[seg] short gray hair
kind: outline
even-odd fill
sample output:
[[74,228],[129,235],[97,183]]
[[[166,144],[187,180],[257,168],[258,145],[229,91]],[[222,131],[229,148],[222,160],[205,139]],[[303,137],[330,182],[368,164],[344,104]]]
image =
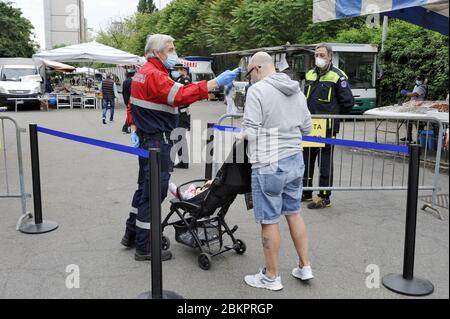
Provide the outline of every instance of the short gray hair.
[[168,42],[174,42],[175,40],[174,38],[168,35],[162,34],[154,34],[148,36],[145,48],[145,57],[148,59],[152,57],[154,57],[153,51],[162,52],[164,51],[165,47]]
[[328,55],[331,55],[329,56],[333,57],[333,52],[332,48],[329,44],[325,43],[321,43],[319,44],[315,47],[315,51],[316,50],[320,48],[325,48],[327,51]]

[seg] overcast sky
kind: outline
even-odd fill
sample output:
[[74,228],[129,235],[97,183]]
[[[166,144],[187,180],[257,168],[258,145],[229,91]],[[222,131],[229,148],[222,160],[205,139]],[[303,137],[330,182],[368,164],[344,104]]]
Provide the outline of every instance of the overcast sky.
[[[110,20],[116,18],[126,17],[136,12],[139,0],[129,0],[125,1],[121,0],[84,0],[85,6],[85,17],[88,21],[88,28],[92,28],[96,32],[105,27]],[[41,45],[41,49],[45,47],[45,37],[43,9],[43,0],[12,0],[11,2],[17,7],[22,9],[23,16],[30,20],[35,28],[34,32],[36,36],[36,41]],[[161,4],[161,8],[165,6],[172,0],[154,0],[157,7]]]

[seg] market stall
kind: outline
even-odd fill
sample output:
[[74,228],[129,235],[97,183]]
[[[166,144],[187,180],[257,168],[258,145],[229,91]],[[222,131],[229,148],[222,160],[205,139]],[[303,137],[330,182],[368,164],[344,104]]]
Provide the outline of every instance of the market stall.
[[[409,101],[400,105],[395,105],[377,108],[365,112],[364,115],[369,115],[383,117],[403,118],[404,120],[398,121],[394,130],[389,133],[396,133],[396,140],[398,144],[402,141],[401,132],[403,130],[409,131],[410,137],[406,136],[403,138],[404,142],[417,141],[425,148],[437,151],[438,140],[442,140],[442,149],[448,152],[449,146],[448,142],[449,134],[449,102],[448,101]],[[380,120],[376,130],[382,130],[384,120]],[[422,124],[431,120],[435,123],[425,125]],[[411,135],[414,128],[414,137]]]
[[[94,62],[118,65],[129,65],[142,64],[143,61],[141,57],[95,42],[91,42],[68,46],[48,51],[38,53],[32,56],[35,61],[50,60],[58,62],[84,62],[89,66]],[[50,99],[56,103],[56,108],[64,107],[69,108],[77,107],[84,108],[88,107],[95,108],[100,108],[101,102],[101,98],[100,94],[96,89],[95,80],[97,71],[89,67],[75,70],[85,76],[83,80],[76,79],[76,83],[56,83],[54,95],[50,95]]]

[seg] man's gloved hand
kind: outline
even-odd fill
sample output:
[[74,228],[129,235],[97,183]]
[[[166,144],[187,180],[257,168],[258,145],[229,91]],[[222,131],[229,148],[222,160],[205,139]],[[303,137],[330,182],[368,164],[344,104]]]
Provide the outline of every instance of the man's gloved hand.
[[139,137],[136,132],[132,132],[131,135],[131,140],[133,147],[138,148],[140,145],[140,141]]
[[240,72],[241,71],[240,68],[238,68],[232,71],[228,70],[227,70],[220,74],[216,79],[218,86],[225,86],[231,84]]
[[401,92],[400,92],[402,96],[408,96],[406,95],[410,92],[407,90],[401,90]]

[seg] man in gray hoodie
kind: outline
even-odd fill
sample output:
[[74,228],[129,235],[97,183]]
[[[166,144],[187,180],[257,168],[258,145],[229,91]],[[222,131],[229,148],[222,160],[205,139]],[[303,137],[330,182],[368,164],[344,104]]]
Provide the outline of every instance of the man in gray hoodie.
[[250,59],[247,76],[253,84],[248,91],[243,122],[243,135],[248,141],[248,154],[252,167],[252,187],[255,219],[262,227],[262,242],[265,259],[265,265],[257,274],[245,276],[245,282],[252,287],[280,290],[283,288],[278,270],[278,257],[280,245],[279,223],[282,215],[286,217],[299,260],[292,272],[293,276],[302,280],[308,280],[313,278],[308,255],[308,240],[306,227],[300,212],[303,173],[305,168],[303,160],[302,143],[302,136],[309,134],[312,129],[312,122],[306,99],[300,89],[299,83],[290,79],[286,74],[276,72],[274,64],[270,55],[263,52],[258,52]]

